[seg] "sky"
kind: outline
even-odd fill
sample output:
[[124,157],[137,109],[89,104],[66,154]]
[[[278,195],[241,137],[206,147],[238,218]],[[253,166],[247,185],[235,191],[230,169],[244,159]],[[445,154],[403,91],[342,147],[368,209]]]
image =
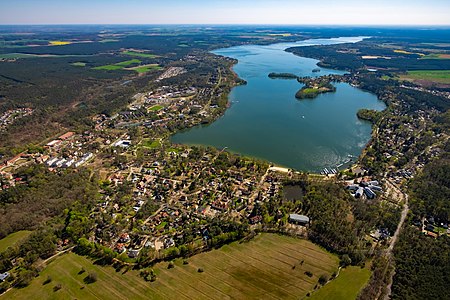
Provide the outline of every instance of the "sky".
[[450,25],[450,0],[297,0],[0,0],[0,24],[279,24],[316,25]]

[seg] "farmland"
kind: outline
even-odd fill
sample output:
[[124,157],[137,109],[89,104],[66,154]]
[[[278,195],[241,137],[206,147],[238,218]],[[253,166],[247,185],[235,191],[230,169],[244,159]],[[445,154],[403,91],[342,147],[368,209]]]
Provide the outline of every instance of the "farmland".
[[[273,299],[297,299],[303,297],[314,289],[319,277],[325,274],[329,276],[337,270],[338,258],[326,252],[308,241],[270,234],[261,234],[248,243],[233,243],[219,249],[197,255],[188,259],[189,264],[183,264],[183,260],[175,260],[173,269],[168,269],[168,263],[157,264],[153,269],[156,274],[156,282],[145,282],[135,270],[117,272],[111,267],[103,267],[92,264],[90,260],[71,253],[55,259],[28,287],[18,290],[13,290],[4,295],[4,299],[25,299],[29,298],[46,299],[66,299],[70,298],[87,299],[176,299],[211,299],[231,298],[246,299],[258,298]],[[83,282],[89,272],[97,273],[98,281],[90,284]],[[61,283],[61,289],[54,292],[54,287]],[[43,284],[48,278],[52,279],[50,283]],[[80,274],[82,267],[87,272]],[[201,267],[205,272],[197,272]],[[309,271],[310,277],[304,274]]]
[[422,59],[450,59],[450,54],[428,54],[430,55],[423,56]]
[[444,84],[450,84],[450,70],[441,70],[433,71],[423,70],[420,70],[416,71],[409,71],[406,75],[402,75],[399,77],[403,80],[407,80],[414,81],[418,80],[427,81]]
[[24,239],[28,237],[31,232],[29,231],[19,231],[12,234],[11,234],[0,240],[0,253],[6,250],[8,247],[13,246],[24,240]]

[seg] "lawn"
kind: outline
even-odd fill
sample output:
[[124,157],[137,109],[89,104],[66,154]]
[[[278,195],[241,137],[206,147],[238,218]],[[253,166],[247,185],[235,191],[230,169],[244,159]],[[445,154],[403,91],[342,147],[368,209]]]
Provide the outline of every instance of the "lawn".
[[[156,274],[156,282],[145,282],[135,270],[117,272],[111,267],[103,267],[92,264],[90,260],[72,253],[56,258],[27,288],[15,289],[0,297],[4,299],[212,299],[297,299],[305,297],[307,293],[313,290],[321,274],[330,275],[337,270],[338,258],[330,254],[308,241],[271,234],[261,234],[248,243],[233,243],[218,250],[202,253],[188,259],[189,264],[184,265],[182,260],[175,260],[175,267],[168,270],[168,263],[159,263],[153,267]],[[97,274],[98,282],[85,284],[84,279],[90,271]],[[57,291],[52,290],[57,284],[61,284],[61,289]],[[52,279],[50,283],[43,285],[48,277]],[[312,273],[311,278],[304,274],[308,271]],[[87,272],[79,274],[82,267]],[[202,273],[198,272],[199,267],[203,269]]]
[[155,58],[159,57],[159,56],[152,54],[139,52],[131,51],[123,51],[122,54],[130,56],[140,57],[145,58]]
[[338,277],[327,284],[312,295],[309,299],[318,299],[316,300],[325,299],[341,300],[356,299],[359,292],[368,282],[371,275],[371,271],[367,268],[363,268],[352,266],[341,270],[341,271]]
[[417,71],[409,71],[406,75],[402,75],[399,77],[403,80],[422,80],[440,83],[446,84],[450,84],[450,70],[439,70],[435,71],[425,70],[421,70]]
[[159,141],[155,141],[148,139],[143,139],[140,145],[146,148],[154,149],[162,147]]
[[158,111],[164,108],[163,106],[159,105],[155,105],[151,107],[148,109],[151,111]]
[[0,240],[0,253],[6,250],[8,247],[13,246],[16,244],[17,244],[25,239],[30,235],[31,231],[20,231],[13,233]]

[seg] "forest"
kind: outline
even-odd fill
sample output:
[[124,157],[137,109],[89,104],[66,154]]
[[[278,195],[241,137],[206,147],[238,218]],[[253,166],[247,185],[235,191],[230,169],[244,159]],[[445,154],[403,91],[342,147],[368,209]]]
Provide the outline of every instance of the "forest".
[[[395,52],[393,48],[383,47],[383,43],[390,44],[397,43],[405,47],[406,51],[410,47],[415,49],[419,48],[422,54],[428,54],[428,45],[414,45],[401,39],[393,38],[388,40],[381,38],[373,38],[352,44],[344,44],[320,46],[297,47],[289,48],[286,50],[300,56],[308,57],[320,60],[319,66],[328,68],[339,69],[350,71],[357,71],[368,68],[379,68],[390,71],[423,70],[446,70],[450,69],[450,60],[422,59],[420,55],[416,54],[404,54],[409,51],[399,52]],[[369,59],[365,59],[362,57],[373,57]],[[442,51],[446,51],[446,49],[441,48]],[[388,57],[388,59],[383,58]]]

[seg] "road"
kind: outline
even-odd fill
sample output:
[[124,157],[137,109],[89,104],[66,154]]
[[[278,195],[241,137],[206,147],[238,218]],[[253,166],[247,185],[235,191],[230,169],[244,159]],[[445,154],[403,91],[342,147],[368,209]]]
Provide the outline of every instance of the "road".
[[[387,189],[393,192],[393,197],[400,197],[398,202],[404,201],[403,207],[400,220],[397,227],[396,231],[391,239],[390,244],[386,252],[386,255],[389,261],[389,264],[392,264],[394,259],[393,254],[393,250],[400,234],[409,211],[409,207],[408,196],[407,194],[402,192],[394,183],[388,180],[387,183]],[[386,276],[389,276],[388,284],[386,287],[386,292],[383,300],[389,300],[391,295],[392,289],[393,278],[395,273],[395,270]]]

